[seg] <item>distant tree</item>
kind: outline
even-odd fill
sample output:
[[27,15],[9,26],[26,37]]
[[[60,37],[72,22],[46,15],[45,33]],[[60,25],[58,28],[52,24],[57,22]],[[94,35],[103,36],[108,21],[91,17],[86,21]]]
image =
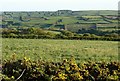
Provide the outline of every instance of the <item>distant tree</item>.
[[88,33],[84,33],[86,34],[83,34],[83,36],[88,36],[88,37],[92,36]]
[[7,21],[7,25],[9,25],[13,24],[13,21]]
[[59,24],[63,22],[63,21],[64,20],[60,19],[58,20],[57,20],[56,24],[58,24],[59,22]]
[[12,33],[11,32],[8,36],[11,38],[16,38],[18,36],[16,34]]
[[112,37],[116,37],[117,39],[118,35],[117,33],[113,33],[109,35]]
[[60,19],[58,21],[59,23],[63,21],[64,20]]
[[23,19],[21,15],[19,18],[20,21],[23,21]]
[[55,38],[58,39],[63,39],[64,37],[64,35],[62,34],[56,34]]
[[62,34],[68,37],[73,37],[74,35],[72,32],[64,30],[63,32],[62,30]]

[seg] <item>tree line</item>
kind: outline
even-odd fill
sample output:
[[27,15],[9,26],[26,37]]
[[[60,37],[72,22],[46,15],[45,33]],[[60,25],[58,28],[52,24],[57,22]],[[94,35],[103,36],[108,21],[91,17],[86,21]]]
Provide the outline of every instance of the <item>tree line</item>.
[[[39,28],[33,28],[17,29],[13,29],[3,28],[1,32],[0,30],[2,38],[18,38],[33,39],[64,39],[79,40],[103,40],[114,41],[118,41],[120,40],[120,36],[119,35],[115,33],[109,34],[103,35],[105,36],[100,36],[93,34],[88,33],[80,34],[74,33],[66,30],[47,30]],[[59,31],[61,33],[54,33],[54,32],[55,31]],[[48,32],[50,31],[53,31],[53,32]]]

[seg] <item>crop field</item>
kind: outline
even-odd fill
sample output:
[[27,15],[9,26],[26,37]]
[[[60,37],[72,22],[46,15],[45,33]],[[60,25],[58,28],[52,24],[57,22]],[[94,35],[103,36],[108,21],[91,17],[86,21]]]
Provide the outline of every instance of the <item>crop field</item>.
[[32,60],[36,60],[40,59],[50,61],[59,62],[57,61],[62,61],[63,59],[67,59],[71,57],[72,55],[75,58],[76,62],[87,61],[91,60],[92,61],[107,61],[105,62],[112,61],[117,61],[118,59],[118,42],[108,41],[99,41],[81,40],[63,40],[45,39],[9,39],[5,38],[7,39],[2,39],[2,54],[3,60],[6,59],[10,59],[10,58],[12,54],[16,54],[17,59],[22,59],[25,55],[27,58],[31,58]]

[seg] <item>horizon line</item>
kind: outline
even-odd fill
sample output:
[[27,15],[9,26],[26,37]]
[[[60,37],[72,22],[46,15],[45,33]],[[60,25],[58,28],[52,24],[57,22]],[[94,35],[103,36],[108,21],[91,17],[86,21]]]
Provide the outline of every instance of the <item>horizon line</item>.
[[58,10],[11,10],[7,11],[9,10],[0,11],[1,12],[54,12],[62,10],[60,11],[65,10],[68,11],[66,10],[71,11],[119,11],[115,9],[107,10],[102,10],[104,9],[98,10],[75,10],[65,9],[62,9]]

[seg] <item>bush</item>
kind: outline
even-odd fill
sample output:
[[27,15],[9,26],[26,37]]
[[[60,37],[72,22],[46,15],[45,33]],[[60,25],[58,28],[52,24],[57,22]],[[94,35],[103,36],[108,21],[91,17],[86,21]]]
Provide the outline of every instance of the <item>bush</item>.
[[22,60],[16,60],[14,55],[13,58],[10,60],[8,60],[4,61],[2,68],[3,68],[2,71],[3,77],[2,81],[12,81],[16,80],[21,81],[88,81],[119,81],[120,79],[120,63],[118,62],[112,62],[108,63],[102,62],[89,62],[76,64],[75,59],[73,57],[69,60],[63,60],[63,62],[56,62],[58,63],[53,62],[49,62],[41,60],[36,61],[32,61],[28,58],[24,57],[24,59]]

